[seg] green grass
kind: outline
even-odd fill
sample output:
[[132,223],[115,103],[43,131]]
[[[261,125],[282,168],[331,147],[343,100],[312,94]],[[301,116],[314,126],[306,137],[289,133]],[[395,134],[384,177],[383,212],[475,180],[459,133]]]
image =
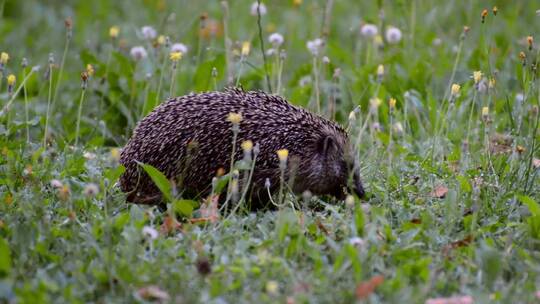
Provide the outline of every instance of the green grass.
[[[368,198],[338,202],[328,198],[313,198],[309,201],[287,194],[285,199],[298,207],[253,213],[237,212],[214,223],[190,224],[184,217],[178,230],[163,211],[127,203],[115,184],[121,171],[114,150],[124,145],[138,120],[170,95],[217,89],[239,82],[244,88],[268,90],[256,16],[250,16],[251,1],[230,1],[225,9],[219,1],[22,1],[0,0],[0,51],[10,54],[0,81],[0,245],[0,302],[143,302],[153,300],[147,286],[156,286],[173,302],[230,302],[343,303],[359,301],[370,303],[423,303],[430,298],[471,295],[477,303],[535,303],[540,286],[539,101],[538,61],[540,20],[537,1],[305,1],[296,7],[292,1],[265,1],[269,12],[260,19],[265,48],[271,48],[267,38],[273,31],[284,35],[284,59],[277,55],[266,56],[271,89],[293,102],[334,119],[346,127],[357,146]],[[141,37],[140,28],[150,24],[161,34],[190,48],[173,70],[167,49]],[[363,22],[376,24],[383,35],[383,45],[378,47],[375,39],[359,35]],[[404,33],[400,42],[390,45],[384,38],[385,27],[397,26]],[[316,58],[307,50],[306,42],[323,36],[327,43]],[[131,47],[144,46],[149,57],[136,62],[129,54]],[[89,63],[95,70],[82,89],[81,74]],[[240,59],[243,41],[251,42],[250,53]],[[160,230],[163,223],[169,231],[152,238],[147,231]],[[121,28],[117,40],[108,36],[110,26]],[[16,84],[8,92],[7,75],[16,75]],[[450,95],[452,83],[462,86],[458,95]],[[71,36],[63,20],[70,17],[72,21]],[[484,23],[480,22],[483,8],[489,10]],[[389,98],[396,98],[396,109],[390,109]],[[536,39],[530,49],[526,37],[530,35]],[[217,28],[215,37],[206,37],[211,28]],[[384,66],[384,75],[377,76],[378,65]],[[473,71],[483,72],[476,84]],[[24,57],[30,62],[26,68],[20,66]],[[491,10],[495,4],[499,10],[495,17]]]

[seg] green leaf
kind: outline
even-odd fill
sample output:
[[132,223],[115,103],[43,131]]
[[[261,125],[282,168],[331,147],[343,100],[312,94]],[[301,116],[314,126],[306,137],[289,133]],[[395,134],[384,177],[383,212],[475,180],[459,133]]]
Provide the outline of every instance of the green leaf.
[[173,210],[178,213],[180,213],[186,216],[187,217],[191,217],[194,207],[198,205],[199,204],[195,201],[191,200],[175,200],[173,204]]
[[529,210],[533,216],[540,216],[540,205],[537,203],[531,198],[527,196],[523,195],[519,195],[518,198],[519,200],[529,208]]
[[151,178],[152,180],[160,190],[164,196],[168,201],[172,201],[171,188],[170,182],[169,181],[166,176],[157,169],[154,167],[150,165],[137,162],[145,171]]
[[459,181],[461,190],[466,193],[470,193],[472,190],[472,188],[468,180],[465,176],[456,176],[457,180]]
[[115,168],[107,169],[104,174],[104,176],[111,182],[108,184],[113,185],[124,172],[125,171],[125,167],[122,165],[119,166]]
[[10,272],[11,268],[11,254],[8,242],[3,238],[0,238],[0,277],[5,277]]

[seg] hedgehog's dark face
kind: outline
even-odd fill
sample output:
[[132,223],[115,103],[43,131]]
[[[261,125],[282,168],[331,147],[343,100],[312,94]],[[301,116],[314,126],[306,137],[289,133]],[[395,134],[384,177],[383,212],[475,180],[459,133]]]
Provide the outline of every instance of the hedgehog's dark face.
[[353,192],[360,197],[364,196],[364,189],[360,178],[359,169],[355,161],[353,150],[350,145],[349,141],[345,134],[335,133],[322,136],[316,140],[313,149],[314,153],[311,159],[305,160],[305,164],[300,165],[305,169],[300,173],[306,180],[304,186],[309,190],[315,194],[322,195],[328,194],[340,199],[344,199],[347,192]]

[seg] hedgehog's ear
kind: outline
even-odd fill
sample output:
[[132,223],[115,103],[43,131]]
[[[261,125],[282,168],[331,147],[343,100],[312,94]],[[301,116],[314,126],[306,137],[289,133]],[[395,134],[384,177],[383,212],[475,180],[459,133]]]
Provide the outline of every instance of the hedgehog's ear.
[[320,137],[317,143],[317,151],[320,155],[324,156],[328,156],[328,154],[332,152],[335,146],[335,140],[330,136],[324,136]]

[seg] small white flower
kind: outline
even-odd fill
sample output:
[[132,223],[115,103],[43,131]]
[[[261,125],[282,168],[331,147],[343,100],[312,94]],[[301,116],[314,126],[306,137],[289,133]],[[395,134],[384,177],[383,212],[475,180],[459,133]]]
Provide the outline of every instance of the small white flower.
[[366,37],[373,37],[377,35],[378,33],[378,29],[376,25],[372,24],[364,24],[361,28],[361,34]]
[[524,101],[524,95],[522,93],[518,93],[517,95],[516,93],[515,100],[516,102],[521,103]]
[[83,157],[88,160],[91,160],[96,158],[97,156],[96,154],[91,152],[86,151],[83,153]]
[[310,84],[311,82],[311,76],[307,75],[300,78],[299,82],[299,86],[301,87],[304,87]]
[[390,26],[390,27],[387,28],[386,33],[386,40],[389,42],[387,43],[393,44],[398,43],[402,38],[402,32],[398,28]]
[[266,14],[267,12],[266,6],[261,2],[260,6],[259,8],[258,2],[254,2],[251,6],[251,15],[253,16],[257,16],[259,11],[261,16]]
[[54,179],[50,182],[51,187],[55,188],[56,189],[62,188],[63,187],[63,183],[60,180]]
[[86,197],[91,198],[95,196],[96,196],[99,191],[99,189],[97,185],[93,183],[89,183],[91,184],[86,185],[83,192]]
[[330,61],[329,57],[325,56],[322,58],[322,62],[325,64],[329,64],[330,62]]
[[318,56],[324,44],[324,42],[322,39],[318,38],[315,39],[311,41],[308,41],[306,45],[308,49],[312,54],[314,56]]
[[364,245],[365,243],[365,242],[362,238],[358,237],[353,237],[349,239],[349,243],[354,246],[360,247]]
[[143,235],[148,238],[152,240],[157,238],[158,236],[158,231],[152,227],[150,226],[144,226],[142,230]]
[[400,122],[396,122],[394,125],[394,131],[399,135],[403,134],[404,129],[403,128],[402,124]]
[[189,51],[188,50],[187,46],[181,43],[174,43],[171,47],[171,52],[179,52],[183,54],[185,54]]
[[272,56],[277,54],[278,53],[276,49],[272,48],[271,48],[267,50],[266,53],[267,56]]
[[147,53],[144,47],[140,46],[138,46],[131,48],[130,53],[130,54],[135,60],[139,60],[143,59],[147,57]]
[[271,44],[275,47],[279,47],[284,41],[284,39],[282,35],[278,33],[274,33],[270,35],[268,39]]
[[433,45],[436,46],[440,46],[442,44],[442,40],[439,38],[435,38],[432,42]]
[[141,32],[144,39],[146,39],[150,40],[156,38],[157,34],[156,30],[153,27],[149,26],[144,26],[141,28]]

